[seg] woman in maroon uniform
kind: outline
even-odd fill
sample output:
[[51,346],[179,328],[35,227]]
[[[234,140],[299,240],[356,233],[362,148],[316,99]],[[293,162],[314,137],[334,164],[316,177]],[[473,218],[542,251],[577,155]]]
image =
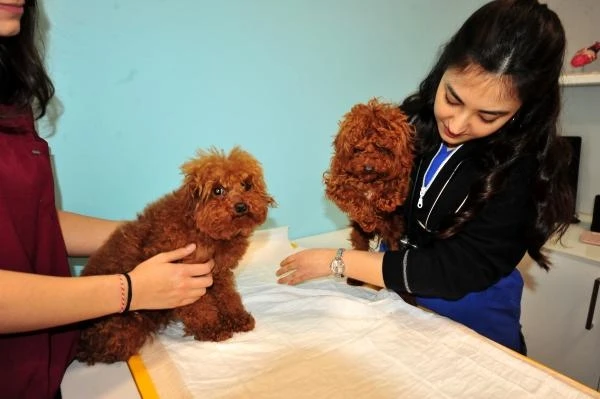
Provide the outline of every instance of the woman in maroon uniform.
[[[67,367],[73,358],[73,351],[78,335],[76,322],[124,310],[123,295],[127,282],[123,275],[114,275],[87,277],[71,277],[67,256],[88,256],[96,250],[120,223],[56,210],[55,206],[53,180],[47,143],[37,135],[33,119],[43,116],[54,91],[34,43],[37,9],[35,0],[3,0],[0,4],[0,392],[1,398],[38,399],[60,398],[60,383]],[[130,273],[132,294],[130,309],[156,309],[173,307],[191,303],[198,299],[212,283],[210,272],[213,263],[184,265],[173,263],[194,251],[194,245],[154,256],[141,264]]]

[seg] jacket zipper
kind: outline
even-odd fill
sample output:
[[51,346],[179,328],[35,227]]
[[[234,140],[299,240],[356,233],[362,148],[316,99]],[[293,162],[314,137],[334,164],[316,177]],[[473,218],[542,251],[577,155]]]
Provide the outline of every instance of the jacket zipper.
[[461,160],[456,166],[451,174],[448,178],[439,192],[435,200],[430,209],[426,219],[425,221],[425,225],[424,225],[419,221],[421,225],[426,231],[431,232],[431,230],[429,230],[427,226],[429,221],[429,219],[439,199],[446,188],[449,182],[456,173],[458,169],[462,164],[465,160]]
[[411,196],[409,204],[409,209],[407,217],[407,226],[404,237],[399,241],[405,245],[408,245],[412,247],[417,247],[410,242],[409,236],[412,231],[413,221],[412,219],[414,211],[415,196],[417,189],[417,184],[419,177],[421,168],[423,163],[423,159],[420,159],[419,163],[415,177],[415,183],[411,191]]
[[444,144],[440,144],[440,146],[438,150],[430,162],[425,172],[419,193],[419,198],[417,204],[417,208],[421,209],[424,203],[423,200],[425,195],[429,188],[445,165],[450,159],[462,146],[462,144],[452,150],[452,151],[442,162],[437,168],[434,174],[431,178],[427,185],[425,183],[425,179],[428,174],[433,162],[436,158],[445,148]]

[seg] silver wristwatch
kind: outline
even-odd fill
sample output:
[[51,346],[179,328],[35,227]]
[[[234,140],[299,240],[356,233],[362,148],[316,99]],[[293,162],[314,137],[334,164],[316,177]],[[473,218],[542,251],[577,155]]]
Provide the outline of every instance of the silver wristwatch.
[[335,257],[330,264],[330,269],[332,274],[335,278],[340,279],[344,277],[345,268],[345,264],[342,258],[342,256],[345,250],[344,248],[339,248],[336,253]]

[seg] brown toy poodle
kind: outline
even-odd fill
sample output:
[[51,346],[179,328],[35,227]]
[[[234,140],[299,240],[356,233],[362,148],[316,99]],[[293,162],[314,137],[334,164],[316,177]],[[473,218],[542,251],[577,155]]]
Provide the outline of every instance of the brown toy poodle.
[[173,309],[161,310],[142,310],[111,315],[90,321],[83,329],[77,353],[77,359],[86,363],[124,361],[138,352],[148,338],[174,320],[179,320],[183,323],[186,335],[193,335],[196,340],[220,341],[230,338],[236,332],[248,331],[254,329],[254,319],[245,309],[235,286],[233,270],[247,249],[250,234],[266,220],[269,206],[275,206],[275,201],[267,192],[260,163],[247,152],[235,146],[228,155],[214,147],[207,151],[200,150],[197,157],[182,165],[181,169],[185,177],[181,187],[146,207],[136,220],[123,224],[89,260],[83,271],[83,275],[115,274],[128,272],[141,262],[157,254],[193,243],[197,246],[196,252],[182,261],[188,263],[204,262],[214,258],[213,283],[204,296],[192,304]]
[[[366,104],[356,104],[339,123],[339,130],[333,142],[334,151],[329,169],[324,175],[326,196],[349,216],[351,228],[350,241],[353,248],[362,250],[377,249],[382,241],[390,250],[398,249],[400,240],[403,234],[403,218],[399,208],[403,204],[408,193],[410,176],[414,155],[414,131],[406,116],[397,106],[372,99]],[[357,285],[362,283],[349,278],[348,284]],[[374,241],[374,248],[369,247]]]

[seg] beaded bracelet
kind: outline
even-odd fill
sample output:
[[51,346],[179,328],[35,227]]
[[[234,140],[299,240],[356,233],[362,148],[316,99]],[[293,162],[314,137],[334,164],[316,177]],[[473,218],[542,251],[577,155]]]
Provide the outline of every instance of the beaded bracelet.
[[[121,293],[121,304],[120,308],[119,313],[123,313],[129,311],[131,303],[132,297],[132,286],[130,276],[126,273],[124,273],[119,276],[120,277]],[[127,289],[125,288],[125,284],[127,284]]]

